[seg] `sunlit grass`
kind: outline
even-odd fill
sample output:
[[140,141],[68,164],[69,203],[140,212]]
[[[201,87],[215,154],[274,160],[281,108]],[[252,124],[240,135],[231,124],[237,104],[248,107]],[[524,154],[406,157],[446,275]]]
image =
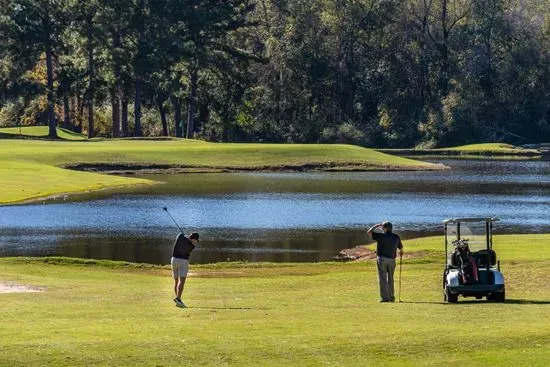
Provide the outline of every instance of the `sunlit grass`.
[[[547,277],[550,267],[549,255],[540,250],[550,246],[550,235],[531,236],[496,236],[495,245],[507,283],[508,302],[504,304],[460,300],[456,305],[443,304],[441,288],[442,259],[434,253],[423,261],[416,259],[404,260],[403,269],[402,303],[379,304],[375,265],[372,261],[356,263],[284,264],[220,264],[192,266],[184,298],[190,309],[177,309],[171,300],[172,282],[169,269],[164,267],[70,259],[0,259],[0,281],[44,287],[44,293],[0,294],[0,365],[15,366],[133,365],[156,366],[202,365],[251,366],[315,366],[320,365],[353,366],[407,365],[414,366],[481,366],[487,365],[544,366],[550,358],[550,324],[546,322],[550,305],[550,287]],[[405,241],[407,251],[441,250],[441,237]]]
[[[28,138],[47,138],[49,133],[49,126],[26,126],[21,128],[17,127],[5,128],[0,128],[0,138],[15,138],[19,137]],[[61,128],[57,128],[57,135],[59,139],[66,140],[86,140],[86,135],[78,133],[65,129]]]
[[133,164],[152,165],[159,164],[197,167],[235,169],[275,169],[287,167],[307,165],[327,165],[339,166],[354,165],[366,169],[433,169],[437,166],[419,161],[393,156],[362,147],[346,145],[298,144],[227,144],[178,139],[162,141],[120,139],[116,140],[66,141],[0,139],[0,183],[7,189],[0,191],[0,203],[11,203],[56,194],[80,192],[101,188],[150,183],[149,181],[91,173],[76,172],[58,168],[58,166],[81,163]]
[[462,151],[470,153],[475,152],[484,152],[491,153],[489,152],[511,153],[511,154],[519,152],[537,152],[537,150],[531,149],[526,149],[512,145],[508,144],[500,143],[483,143],[479,144],[473,144],[460,146],[441,148],[435,150],[441,150]]

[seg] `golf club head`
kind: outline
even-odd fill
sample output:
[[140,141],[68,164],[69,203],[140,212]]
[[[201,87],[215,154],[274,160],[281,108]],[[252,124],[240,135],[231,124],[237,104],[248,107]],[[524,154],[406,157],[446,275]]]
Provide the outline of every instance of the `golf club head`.
[[163,210],[166,211],[167,211],[167,207],[163,207]]

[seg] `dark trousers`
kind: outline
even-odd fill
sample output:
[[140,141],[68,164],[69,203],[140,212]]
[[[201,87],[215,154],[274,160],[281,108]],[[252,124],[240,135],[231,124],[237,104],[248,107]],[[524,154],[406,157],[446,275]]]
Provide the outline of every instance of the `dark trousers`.
[[395,258],[393,259],[382,257],[378,257],[377,262],[380,290],[380,296],[381,300],[385,301],[389,301],[393,302],[395,300],[394,291],[394,274],[396,266]]

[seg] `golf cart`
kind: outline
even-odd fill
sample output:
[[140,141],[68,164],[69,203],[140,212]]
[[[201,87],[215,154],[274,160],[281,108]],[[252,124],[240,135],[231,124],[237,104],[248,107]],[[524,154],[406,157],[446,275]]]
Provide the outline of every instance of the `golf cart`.
[[504,278],[500,270],[500,261],[497,261],[495,252],[492,248],[492,239],[493,223],[499,220],[496,218],[458,218],[444,220],[446,264],[443,279],[444,300],[450,303],[457,303],[459,294],[465,297],[474,297],[478,299],[485,297],[489,300],[499,302],[505,302],[505,289]]

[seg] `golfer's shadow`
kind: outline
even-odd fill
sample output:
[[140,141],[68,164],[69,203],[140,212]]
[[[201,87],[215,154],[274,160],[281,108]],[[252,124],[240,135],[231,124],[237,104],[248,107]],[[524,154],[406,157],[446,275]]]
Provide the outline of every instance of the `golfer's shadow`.
[[270,310],[269,308],[255,307],[188,307],[191,309],[213,310]]

